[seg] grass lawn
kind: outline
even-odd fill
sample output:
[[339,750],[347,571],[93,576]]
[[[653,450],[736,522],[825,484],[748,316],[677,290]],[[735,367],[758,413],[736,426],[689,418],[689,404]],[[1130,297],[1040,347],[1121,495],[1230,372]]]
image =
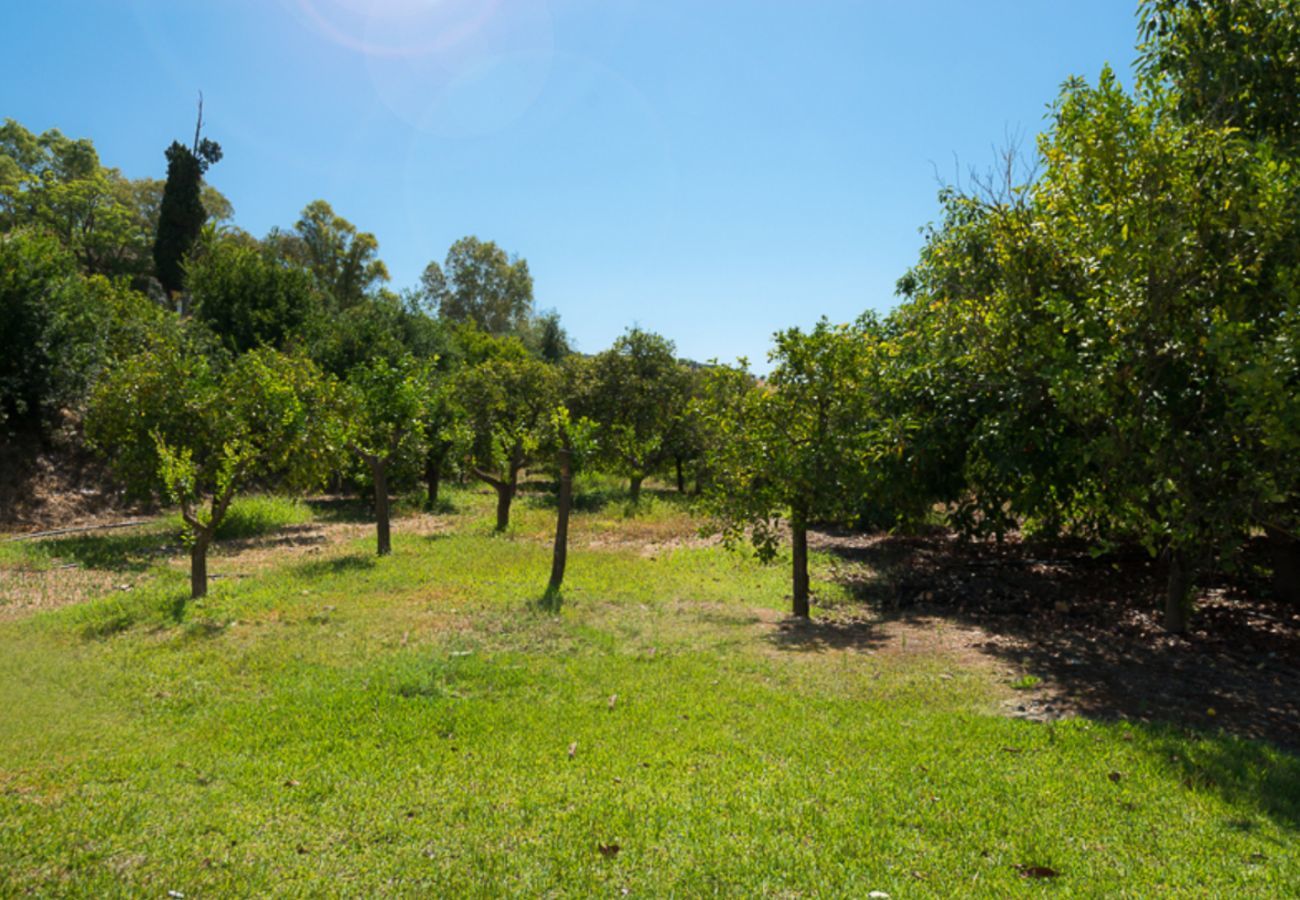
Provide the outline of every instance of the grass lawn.
[[187,581],[165,527],[0,548],[0,580],[73,562],[117,582],[93,599],[0,622],[0,894],[189,897],[266,894],[374,896],[600,895],[939,896],[1293,896],[1300,892],[1300,762],[1292,754],[1226,736],[1080,719],[1034,723],[1002,714],[1028,673],[946,646],[943,621],[902,627],[858,609],[835,584],[818,581],[820,627],[785,623],[787,571],[694,539],[691,522],[672,497],[655,497],[635,516],[616,501],[579,503],[563,605],[543,609],[552,513],[540,499],[521,498],[511,534],[491,535],[492,496],[458,490],[446,515],[398,518],[392,557],[377,560],[365,525],[325,522],[331,541],[274,543],[276,524],[305,528],[303,506],[264,504],[210,565],[217,578],[206,601],[182,607]]

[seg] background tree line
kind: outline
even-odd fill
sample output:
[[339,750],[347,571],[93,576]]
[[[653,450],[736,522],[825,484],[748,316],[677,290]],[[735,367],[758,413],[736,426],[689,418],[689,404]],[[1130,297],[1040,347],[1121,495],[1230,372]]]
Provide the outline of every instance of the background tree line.
[[[462,238],[408,290],[393,291],[375,239],[316,200],[291,227],[258,239],[232,225],[229,204],[201,179],[221,148],[203,139],[169,148],[167,182],[131,181],[101,166],[90,142],[30,133],[11,121],[0,130],[0,427],[43,433],[70,425],[115,461],[119,475],[135,493],[169,497],[183,508],[192,547],[204,548],[233,494],[250,483],[305,487],[343,478],[374,493],[378,552],[389,552],[388,489],[423,483],[432,506],[445,476],[479,479],[497,493],[497,527],[505,531],[523,472],[551,472],[563,499],[576,469],[595,468],[625,477],[634,503],[646,478],[663,474],[696,494],[714,529],[773,558],[789,540],[794,613],[809,615],[808,528],[825,523],[896,529],[939,521],[969,536],[1072,535],[1099,549],[1139,544],[1166,565],[1165,624],[1186,629],[1198,577],[1238,566],[1249,540],[1271,541],[1276,592],[1296,600],[1300,550],[1300,18],[1287,0],[1148,0],[1139,6],[1139,75],[1129,89],[1110,71],[1065,83],[1025,168],[1010,153],[999,172],[941,192],[942,218],[929,228],[918,263],[899,280],[900,305],[886,317],[778,333],[765,378],[737,366],[687,364],[665,338],[633,328],[597,355],[574,354],[556,313],[536,311],[528,263],[477,237]],[[552,587],[561,582],[567,500],[562,500]],[[165,268],[181,246],[178,281]]]

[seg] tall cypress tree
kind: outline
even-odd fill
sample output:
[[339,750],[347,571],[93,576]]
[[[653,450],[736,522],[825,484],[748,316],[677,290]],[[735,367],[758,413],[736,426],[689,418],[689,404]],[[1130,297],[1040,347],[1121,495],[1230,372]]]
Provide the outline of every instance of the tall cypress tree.
[[188,148],[174,141],[166,152],[168,171],[159,211],[157,231],[153,252],[156,274],[165,292],[170,296],[183,289],[183,263],[186,255],[198,237],[206,218],[206,212],[201,201],[202,178],[208,167],[222,158],[220,144],[202,137],[202,99],[200,95],[198,120],[193,146]]

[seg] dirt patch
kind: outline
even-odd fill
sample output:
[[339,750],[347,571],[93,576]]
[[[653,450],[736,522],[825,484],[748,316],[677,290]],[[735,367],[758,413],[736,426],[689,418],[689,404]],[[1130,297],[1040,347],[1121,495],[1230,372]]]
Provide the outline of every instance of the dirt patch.
[[[126,530],[88,533],[101,536],[111,534],[115,547],[101,551],[88,551],[80,541],[65,555],[54,556],[46,566],[0,565],[0,621],[83,602],[116,590],[128,591],[150,578],[148,568],[159,563],[188,572],[189,558],[185,549],[172,535]],[[216,542],[209,555],[209,575],[214,580],[249,577],[270,568],[305,559],[327,560],[344,553],[351,542],[375,534],[374,523],[330,522],[289,526],[263,536]],[[448,516],[418,515],[393,520],[394,533],[428,535],[446,531],[452,522]]]
[[1262,579],[1209,577],[1199,595],[1191,630],[1183,636],[1170,635],[1160,626],[1159,601],[1163,580],[1159,565],[1138,551],[1094,557],[1078,544],[1043,545],[1011,540],[998,544],[963,541],[950,534],[904,537],[819,533],[809,543],[833,556],[829,575],[847,586],[857,602],[906,627],[938,620],[951,624],[955,638],[1012,672],[1039,678],[1012,702],[1011,712],[1036,719],[1069,715],[1128,719],[1227,732],[1300,750],[1300,610],[1273,601]]
[[137,509],[125,502],[111,478],[103,461],[87,451],[74,431],[61,431],[45,442],[30,433],[12,436],[0,445],[0,530],[22,533],[58,527],[94,524],[123,518]]
[[106,594],[114,590],[131,590],[134,585],[134,578],[123,579],[120,573],[84,569],[74,565],[64,565],[46,569],[0,568],[0,621],[17,618],[38,612],[86,601]]

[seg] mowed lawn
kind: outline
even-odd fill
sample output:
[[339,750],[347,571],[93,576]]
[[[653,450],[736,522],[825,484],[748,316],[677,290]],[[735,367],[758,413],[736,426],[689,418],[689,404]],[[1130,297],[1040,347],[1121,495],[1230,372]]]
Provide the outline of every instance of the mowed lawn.
[[274,531],[214,557],[212,595],[181,610],[187,580],[178,560],[143,552],[172,540],[164,529],[3,546],[0,580],[76,562],[131,582],[130,589],[0,623],[0,895],[173,896],[287,895],[866,896],[1293,896],[1300,892],[1300,768],[1294,755],[1225,736],[1084,720],[1032,723],[1003,715],[1022,672],[945,646],[942,621],[908,625],[877,619],[824,579],[815,616],[841,624],[799,629],[785,622],[787,571],[697,539],[683,505],[662,495],[631,515],[619,499],[580,503],[563,603],[544,605],[552,512],[540,498],[520,498],[511,534],[490,533],[491,496],[459,490],[445,515],[398,518],[393,557],[376,560],[369,531],[323,522],[331,541],[277,549]]

